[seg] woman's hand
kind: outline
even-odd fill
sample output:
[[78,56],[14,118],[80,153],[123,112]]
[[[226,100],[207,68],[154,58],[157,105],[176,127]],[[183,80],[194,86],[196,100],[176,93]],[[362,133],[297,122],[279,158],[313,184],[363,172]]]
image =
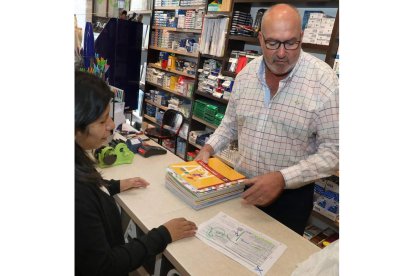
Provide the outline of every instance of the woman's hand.
[[194,222],[186,220],[185,218],[175,218],[163,224],[167,229],[169,232],[171,236],[172,242],[181,239],[194,236],[196,232],[197,228],[196,224]]
[[120,180],[120,190],[121,192],[132,188],[144,188],[148,186],[149,184],[147,181],[139,177],[133,177],[135,178],[131,178]]

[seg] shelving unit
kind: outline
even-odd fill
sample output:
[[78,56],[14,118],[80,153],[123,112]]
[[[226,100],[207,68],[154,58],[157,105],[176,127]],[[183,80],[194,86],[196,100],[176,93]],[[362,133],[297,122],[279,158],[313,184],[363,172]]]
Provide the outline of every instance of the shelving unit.
[[[197,50],[190,52],[183,50],[179,50],[175,47],[166,47],[162,44],[152,44],[151,42],[159,42],[156,37],[152,37],[156,34],[166,33],[174,37],[183,37],[194,38],[198,43],[201,32],[201,23],[199,28],[195,23],[195,28],[186,24],[184,29],[176,20],[176,25],[164,22],[164,18],[169,18],[169,14],[174,10],[177,17],[179,9],[187,13],[194,9],[194,13],[200,11],[206,12],[207,2],[203,5],[179,6],[156,6],[157,1],[153,0],[153,10],[151,22],[150,35],[150,43],[148,47],[148,70],[153,69],[157,70],[178,78],[186,78],[188,82],[193,82],[193,89],[191,93],[184,95],[169,87],[171,82],[163,82],[164,86],[152,81],[146,80],[144,90],[146,94],[153,90],[157,90],[175,97],[190,103],[189,113],[185,120],[185,124],[191,124],[191,118],[193,98],[192,94],[194,94],[196,89],[197,79],[195,72],[199,66],[200,55]],[[160,52],[172,54],[178,59],[195,64],[193,75],[190,71],[183,71],[175,69],[174,66],[164,66],[160,61]],[[146,105],[152,105],[158,110],[165,111],[169,108],[146,98],[143,102],[143,119],[149,123],[153,123],[157,124],[155,118],[145,114],[146,109]],[[185,150],[182,154],[184,159],[187,151],[188,141],[188,134],[185,140]],[[161,21],[159,17],[155,18],[155,14],[163,16]]]
[[337,221],[333,221],[321,214],[315,211],[312,211],[312,216],[318,219],[328,225],[332,228],[338,232],[339,232],[339,222]]
[[[309,225],[313,225],[321,229],[329,228],[339,234],[340,226],[339,219],[334,214],[330,214],[326,217],[323,213],[327,211],[319,212],[314,209],[311,213],[308,223]],[[315,181],[317,185],[324,187],[324,180],[331,184],[325,187],[326,191],[322,197],[329,198],[334,198],[336,193],[339,197],[339,183],[339,172],[338,172],[332,176],[322,179]],[[321,189],[315,189],[315,198],[318,197],[318,192]],[[336,218],[336,220],[332,219]]]

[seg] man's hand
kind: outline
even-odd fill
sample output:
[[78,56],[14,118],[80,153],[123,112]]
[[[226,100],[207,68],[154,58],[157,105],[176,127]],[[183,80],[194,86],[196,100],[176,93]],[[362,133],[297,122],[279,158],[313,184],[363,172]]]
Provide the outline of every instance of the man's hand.
[[209,159],[212,154],[213,156],[214,150],[209,144],[205,144],[201,150],[199,152],[195,159],[196,160],[200,160],[207,164],[208,164],[208,159]]
[[272,172],[249,179],[245,180],[244,183],[249,186],[252,186],[242,194],[242,197],[247,204],[251,204],[259,206],[266,206],[276,200],[283,191],[285,186],[285,182],[283,176],[280,172]]
[[139,177],[135,177],[133,178],[132,178],[120,180],[120,190],[121,192],[132,188],[137,188],[146,187],[150,184],[147,181]]

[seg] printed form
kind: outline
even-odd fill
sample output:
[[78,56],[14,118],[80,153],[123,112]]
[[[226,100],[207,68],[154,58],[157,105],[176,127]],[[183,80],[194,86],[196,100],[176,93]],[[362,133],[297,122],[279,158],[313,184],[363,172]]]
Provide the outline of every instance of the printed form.
[[287,246],[284,244],[274,240],[267,236],[241,223],[221,211],[214,217],[198,226],[196,237],[222,253],[243,265],[258,275],[265,275],[267,272],[286,250]]

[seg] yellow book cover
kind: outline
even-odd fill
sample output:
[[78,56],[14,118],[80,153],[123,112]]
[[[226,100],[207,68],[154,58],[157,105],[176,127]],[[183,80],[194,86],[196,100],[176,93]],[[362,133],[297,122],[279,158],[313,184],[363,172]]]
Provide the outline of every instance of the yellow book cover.
[[172,170],[184,180],[196,188],[199,189],[235,182],[238,180],[245,179],[246,177],[228,166],[217,158],[210,158],[208,164],[206,164],[200,161],[191,161],[173,164],[168,167]]

